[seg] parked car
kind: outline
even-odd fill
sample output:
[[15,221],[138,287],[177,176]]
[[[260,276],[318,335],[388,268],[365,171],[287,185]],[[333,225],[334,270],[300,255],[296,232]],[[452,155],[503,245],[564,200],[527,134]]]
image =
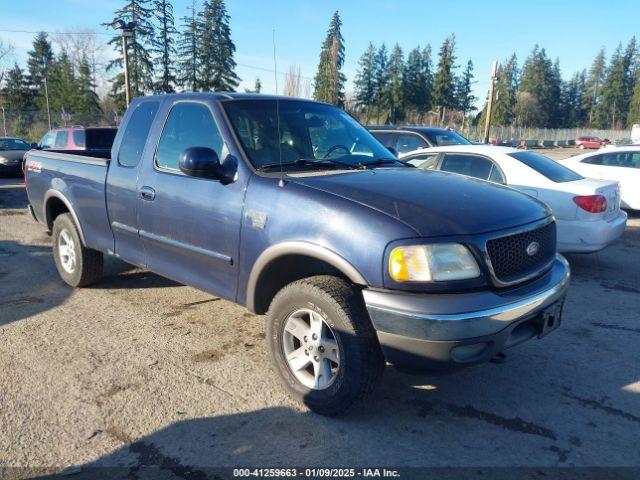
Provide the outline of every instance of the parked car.
[[22,162],[24,154],[31,149],[31,145],[21,139],[10,137],[0,137],[0,174],[18,175],[22,175]]
[[460,145],[471,144],[471,142],[453,130],[444,128],[415,126],[369,126],[368,129],[382,144],[389,148],[398,155],[401,155],[422,148],[427,148],[450,145]]
[[596,136],[583,136],[576,138],[575,144],[578,148],[583,149],[599,149],[609,141],[606,139],[602,139]]
[[348,114],[334,106],[305,100],[249,94],[203,93],[137,97],[127,110],[110,154],[89,150],[78,154],[34,150],[28,153],[26,179],[31,214],[51,232],[55,264],[62,279],[71,286],[84,287],[100,279],[104,254],[113,254],[125,261],[243,305],[256,314],[268,314],[266,336],[272,360],[286,388],[313,410],[326,415],[339,414],[372,390],[387,360],[399,368],[449,370],[484,362],[524,340],[541,337],[558,327],[570,275],[567,261],[556,253],[556,223],[545,204],[509,188],[452,175],[421,171],[396,159]]
[[534,151],[484,145],[460,145],[448,147],[439,147],[402,156],[402,160],[428,170],[438,170],[465,175],[509,186],[528,194],[547,204],[552,210],[557,222],[558,250],[562,252],[593,252],[603,249],[619,238],[625,230],[627,214],[620,210],[620,186],[616,181],[585,178],[552,160]]
[[560,162],[565,166],[578,173],[590,177],[614,180],[620,182],[621,188],[621,194],[622,208],[636,210],[640,210],[640,146],[617,147],[571,157]]
[[[73,126],[53,129],[43,136],[37,146],[38,149],[46,150],[50,149],[65,150],[74,150],[101,149],[112,144],[118,128],[112,127],[95,127],[87,128],[80,126]],[[89,143],[87,141],[87,134],[90,134]]]

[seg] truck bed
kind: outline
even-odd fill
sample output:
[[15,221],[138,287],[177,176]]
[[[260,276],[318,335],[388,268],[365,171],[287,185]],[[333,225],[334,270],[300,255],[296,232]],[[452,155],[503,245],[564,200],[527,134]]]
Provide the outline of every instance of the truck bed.
[[50,230],[52,226],[50,218],[52,209],[61,208],[68,210],[76,220],[76,224],[81,226],[81,236],[88,247],[103,251],[113,251],[113,238],[109,224],[105,195],[105,186],[110,154],[110,150],[69,151],[61,150],[33,150],[27,153],[25,161],[25,184],[34,216]]

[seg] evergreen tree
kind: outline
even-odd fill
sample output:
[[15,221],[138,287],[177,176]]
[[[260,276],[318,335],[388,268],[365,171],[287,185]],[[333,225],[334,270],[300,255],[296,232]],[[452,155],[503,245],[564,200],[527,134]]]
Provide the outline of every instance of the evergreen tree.
[[199,58],[200,24],[198,20],[198,14],[196,6],[196,1],[192,0],[188,15],[182,18],[182,31],[178,43],[178,55],[179,59],[178,67],[179,75],[177,81],[184,89],[191,91],[198,91]]
[[535,103],[527,96],[522,97],[526,102],[528,114],[520,119],[526,118],[531,124],[526,126],[553,127],[558,123],[558,106],[560,101],[561,81],[558,61],[554,65],[547,56],[545,49],[536,45],[529,57],[525,60],[519,86],[519,92],[527,92],[535,99]]
[[235,72],[236,63],[234,59],[235,46],[231,38],[231,32],[229,24],[229,19],[224,0],[205,0],[202,11],[199,16],[200,45],[199,43],[200,89],[207,91],[234,91],[240,81]]
[[173,6],[169,0],[153,0],[152,4],[155,20],[157,24],[157,33],[152,40],[152,47],[151,52],[154,54],[153,61],[156,66],[158,71],[154,87],[154,91],[158,93],[169,93],[173,92],[176,81],[174,62],[176,55],[175,38],[177,34],[174,24]]
[[640,124],[640,79],[636,79],[633,94],[630,102],[630,106],[628,118],[627,122],[628,126],[632,126],[634,124]]
[[376,88],[375,77],[374,78],[376,50],[375,46],[370,42],[366,50],[361,57],[359,61],[359,67],[354,81],[355,97],[356,105],[360,108],[364,109],[366,117],[367,116],[375,101]]
[[[518,87],[518,78],[519,74],[516,54],[514,53],[511,57],[498,66],[495,86],[493,110],[492,117],[492,124],[499,126],[507,126],[512,124],[514,120],[516,102]],[[478,122],[484,126],[486,117],[486,103]]]
[[585,90],[585,94],[583,98],[583,107],[588,113],[588,121],[587,125],[591,125],[594,119],[595,111],[601,96],[601,87],[605,77],[606,71],[606,64],[605,51],[603,47],[598,53],[593,62],[586,80]]
[[462,112],[463,124],[467,113],[478,109],[473,105],[477,99],[472,93],[472,82],[474,77],[473,72],[473,62],[469,60],[465,69],[457,82],[456,89],[456,100],[457,108]]
[[96,123],[102,113],[100,104],[100,100],[96,92],[96,86],[93,79],[91,63],[87,56],[82,56],[78,67],[77,86],[77,100],[76,111],[78,114],[78,121],[82,124],[87,124]]
[[64,51],[51,63],[49,82],[48,81],[49,89],[50,106],[53,118],[57,117],[60,120],[62,113],[74,113],[76,105],[78,91],[74,68],[67,53]]
[[[127,0],[123,7],[115,11],[115,19],[120,19],[126,22],[135,21],[136,25],[134,29],[133,37],[128,39],[129,75],[132,98],[142,95],[153,88],[154,65],[151,56],[150,50],[153,46],[154,30],[152,22],[153,16],[153,11],[149,6],[150,0]],[[117,53],[116,58],[107,64],[107,70],[123,69],[121,34],[117,33],[109,42]],[[124,107],[124,73],[119,73],[113,78],[112,83],[111,95],[120,107]]]
[[29,82],[34,90],[35,96],[34,100],[35,106],[40,112],[46,112],[46,100],[45,83],[48,83],[50,70],[54,59],[53,49],[46,33],[41,31],[34,39],[32,46],[32,50],[28,52],[28,58],[27,63],[29,74]]
[[584,107],[584,98],[586,79],[586,70],[574,74],[570,81],[562,83],[562,95],[560,107],[561,112],[559,126],[566,128],[573,128],[586,124],[588,113]]
[[387,96],[390,112],[390,122],[394,123],[404,118],[404,80],[403,76],[404,72],[404,61],[402,49],[398,44],[396,44],[390,57],[389,62],[389,80]]
[[637,54],[636,38],[632,38],[624,52],[620,43],[610,61],[606,76],[602,86],[602,93],[601,100],[596,109],[595,122],[600,128],[613,128],[625,126],[633,91],[633,72],[632,68]]
[[433,79],[431,68],[431,50],[428,44],[423,50],[417,47],[410,52],[405,66],[404,77],[404,96],[407,109],[418,114],[419,121],[422,121],[424,114],[430,110],[431,106]]
[[322,45],[318,69],[315,79],[314,99],[333,104],[343,108],[345,100],[344,85],[346,81],[346,77],[341,71],[344,64],[345,51],[344,42],[341,32],[342,22],[337,10],[333,15],[326,37]]
[[14,116],[18,115],[27,116],[33,113],[33,99],[27,77],[16,62],[13,68],[8,71],[5,79],[4,86],[1,91],[3,100],[3,104],[6,114]]
[[[387,96],[389,81],[389,60],[387,50],[384,42],[377,51],[374,60],[373,79],[374,77],[374,104],[376,107],[376,119],[377,123],[381,122],[381,114],[387,111],[388,105],[388,96]],[[386,118],[382,120],[382,121],[386,123]]]
[[438,107],[439,119],[443,121],[444,111],[447,108],[456,108],[455,87],[455,77],[454,73],[455,63],[455,35],[453,34],[446,38],[440,49],[438,67],[434,78],[433,97],[433,103]]

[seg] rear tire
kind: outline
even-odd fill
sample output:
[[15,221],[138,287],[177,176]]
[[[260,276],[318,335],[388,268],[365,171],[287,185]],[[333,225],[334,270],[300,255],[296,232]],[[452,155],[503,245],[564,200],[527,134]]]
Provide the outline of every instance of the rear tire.
[[52,231],[54,260],[59,274],[65,283],[74,287],[83,287],[93,284],[102,277],[103,263],[103,253],[87,248],[83,245],[73,218],[69,213],[58,215],[54,222]]
[[[331,276],[316,276],[297,281],[286,286],[273,299],[268,312],[267,334],[269,353],[285,387],[292,395],[313,411],[322,415],[336,416],[344,413],[356,402],[362,399],[372,392],[382,373],[384,366],[383,355],[360,293],[344,280]],[[317,340],[312,325],[320,321],[320,334]],[[290,327],[292,322],[301,325],[298,329]],[[311,332],[307,344],[307,332]]]

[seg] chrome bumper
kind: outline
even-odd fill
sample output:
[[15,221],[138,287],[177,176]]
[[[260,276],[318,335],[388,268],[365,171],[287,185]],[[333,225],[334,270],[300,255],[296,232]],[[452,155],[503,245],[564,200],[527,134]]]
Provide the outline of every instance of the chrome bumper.
[[562,304],[569,285],[570,269],[567,261],[558,254],[550,271],[540,278],[521,286],[504,291],[482,291],[463,294],[413,294],[385,291],[363,290],[366,306],[388,360],[396,363],[388,357],[397,357],[403,350],[419,356],[423,350],[425,359],[436,359],[438,364],[457,363],[450,353],[456,346],[479,343],[487,343],[488,347],[483,355],[474,357],[472,363],[478,363],[507,348],[536,335],[535,329],[515,328],[527,321],[535,322],[542,313],[553,306]]

